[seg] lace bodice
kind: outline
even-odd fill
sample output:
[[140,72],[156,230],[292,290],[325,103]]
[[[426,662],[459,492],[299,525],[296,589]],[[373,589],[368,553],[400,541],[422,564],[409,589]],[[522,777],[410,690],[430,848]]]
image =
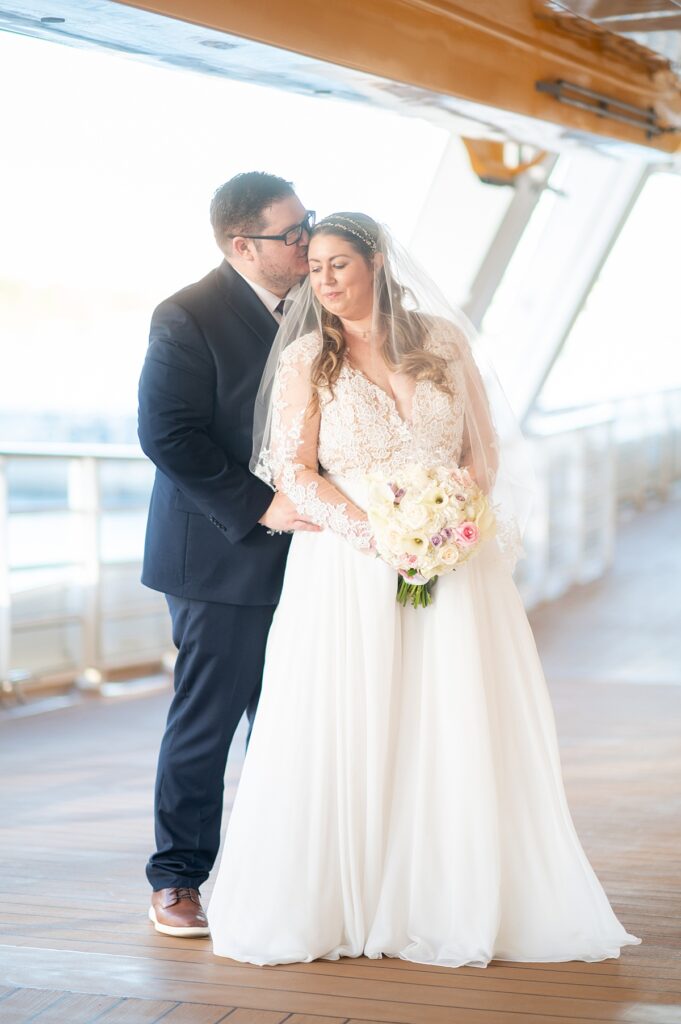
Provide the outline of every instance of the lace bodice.
[[440,345],[447,345],[449,395],[427,379],[415,383],[409,421],[402,417],[392,396],[345,360],[332,391],[320,390],[318,403],[309,404],[312,393],[309,373],[322,344],[318,334],[304,335],[289,345],[281,355],[273,390],[270,448],[261,453],[260,464],[265,476],[292,499],[300,514],[342,535],[360,549],[370,545],[371,533],[364,511],[352,504],[323,474],[348,478],[362,477],[372,471],[394,472],[411,462],[429,466],[460,464],[464,431],[464,383],[462,366],[452,355],[452,344],[434,330],[425,346],[437,352]]
[[363,373],[346,362],[341,370],[332,395],[327,394],[322,397],[318,444],[319,463],[324,470],[333,475],[347,477],[363,476],[372,471],[393,472],[410,463],[437,465],[457,463],[460,455],[463,429],[463,403],[460,391],[449,396],[429,381],[416,382],[413,396],[411,417],[408,421],[402,417],[393,398]]

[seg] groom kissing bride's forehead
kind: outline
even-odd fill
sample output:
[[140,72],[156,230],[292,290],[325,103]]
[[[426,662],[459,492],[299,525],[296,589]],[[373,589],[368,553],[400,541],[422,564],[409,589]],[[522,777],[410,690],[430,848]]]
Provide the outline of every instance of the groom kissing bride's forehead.
[[152,315],[149,343],[139,385],[139,437],[142,448],[156,466],[147,526],[142,582],[166,596],[178,653],[174,675],[175,689],[160,750],[155,791],[155,848],[146,869],[153,892],[149,914],[157,929],[172,935],[206,935],[208,927],[197,892],[213,866],[219,847],[224,770],[232,737],[245,710],[251,725],[258,702],[267,634],[280,594],[291,530],[318,530],[282,493],[277,493],[251,473],[253,407],[266,361],[282,317],[283,298],[308,275],[307,248],[315,214],[304,207],[290,182],[269,173],[240,173],[217,189],[210,205],[210,222],[224,261],[207,275],[161,302]]
[[210,215],[216,242],[233,267],[247,279],[283,299],[290,289],[308,274],[307,249],[310,230],[314,223],[314,212],[306,210],[295,193],[292,184],[269,174],[254,172],[237,175],[215,192],[210,207]]
[[[360,212],[335,212],[317,224],[284,180],[255,172],[237,176],[217,191],[210,211],[224,260],[219,268],[162,303],[153,314],[150,343],[140,383],[140,440],[157,469],[149,516],[143,580],[167,595],[176,647],[175,690],[159,758],[155,810],[157,848],[146,868],[153,892],[149,916],[158,930],[177,936],[212,935],[214,954],[259,965],[388,955],[421,964],[486,966],[491,961],[598,961],[641,941],[618,921],[579,841],[564,794],[554,716],[537,650],[513,575],[532,487],[526,443],[471,324],[383,226]],[[219,850],[224,761],[242,711],[254,722],[209,907],[204,914],[198,895]]]

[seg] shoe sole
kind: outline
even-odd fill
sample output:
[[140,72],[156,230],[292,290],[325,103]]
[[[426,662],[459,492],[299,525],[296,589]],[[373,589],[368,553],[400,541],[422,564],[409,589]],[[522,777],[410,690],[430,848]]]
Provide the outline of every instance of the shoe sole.
[[157,931],[161,933],[176,937],[183,937],[187,938],[196,937],[204,937],[209,936],[210,932],[208,927],[203,928],[199,927],[172,927],[158,922],[153,905],[148,910],[148,916]]

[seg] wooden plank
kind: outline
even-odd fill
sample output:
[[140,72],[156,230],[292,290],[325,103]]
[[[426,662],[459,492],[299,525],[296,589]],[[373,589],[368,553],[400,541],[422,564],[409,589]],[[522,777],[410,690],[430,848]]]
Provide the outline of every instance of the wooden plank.
[[286,1019],[286,1024],[345,1024],[347,1018],[343,1017],[332,1017],[316,1015],[300,1014],[294,1014]]
[[[60,999],[31,1019],[31,1024],[88,1024],[103,1013],[111,1009],[122,1001],[119,997],[74,993],[66,993]],[[0,1010],[0,1021],[2,1016]]]
[[64,995],[63,991],[34,988],[17,986],[15,991],[11,991],[0,1003],[0,1021],[4,1024],[24,1024],[39,1013],[39,1012],[63,999]]
[[243,1008],[238,1008],[226,1018],[225,1024],[280,1024],[288,1018],[290,1014]]
[[162,1018],[162,1024],[219,1024],[232,1014],[232,1008],[193,1003],[181,1003]]
[[[664,975],[650,974],[648,969],[615,961],[611,964],[605,961],[582,965],[581,971],[575,961],[563,963],[539,965],[493,961],[485,970],[486,985],[493,978],[495,982],[501,980],[535,982],[539,984],[609,986],[624,992],[631,988],[635,993],[640,991],[639,979],[648,979],[656,992],[668,991],[681,996],[681,962],[671,961],[677,965]],[[405,976],[422,975],[425,982],[434,983],[447,982],[453,975],[457,978],[463,977],[479,981],[481,976],[480,968],[462,967],[454,969],[416,964],[412,962],[385,958],[380,961],[358,958],[338,961],[333,965],[345,970],[348,974],[366,977],[375,977],[377,965],[381,965],[382,977],[386,975],[394,980],[403,980]],[[329,969],[323,961],[316,961],[305,966],[309,969],[327,973]],[[296,965],[287,965],[287,969],[292,969]],[[574,970],[562,970],[571,966]]]
[[152,1024],[162,1018],[178,1004],[174,1001],[146,999],[136,999],[125,999],[97,1018],[97,1024],[138,1024]]

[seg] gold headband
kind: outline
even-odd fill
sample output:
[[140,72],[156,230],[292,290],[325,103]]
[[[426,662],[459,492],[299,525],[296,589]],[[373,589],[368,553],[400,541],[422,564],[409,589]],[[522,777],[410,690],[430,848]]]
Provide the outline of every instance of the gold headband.
[[[354,235],[360,239],[370,250],[374,255],[377,250],[377,244],[367,229],[358,222],[350,218],[342,217],[337,216],[335,219],[325,219],[320,222],[317,227],[337,228],[341,230]],[[353,225],[352,227],[347,225]]]

